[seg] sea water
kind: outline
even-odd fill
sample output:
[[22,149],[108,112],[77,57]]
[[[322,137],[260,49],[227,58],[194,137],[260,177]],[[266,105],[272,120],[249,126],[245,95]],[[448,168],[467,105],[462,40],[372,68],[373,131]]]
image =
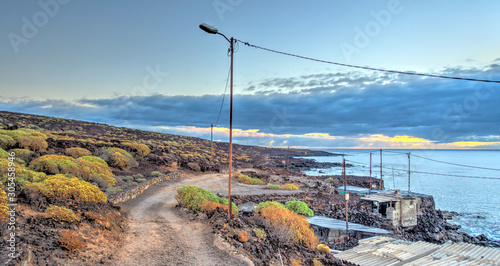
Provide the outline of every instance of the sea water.
[[[382,174],[386,189],[395,189],[408,190],[408,163],[410,162],[410,190],[414,192],[433,195],[437,209],[452,211],[460,213],[451,221],[462,226],[460,230],[473,235],[484,234],[493,240],[500,240],[500,151],[494,150],[382,150]],[[372,155],[372,177],[380,177],[380,150],[354,150],[324,150],[333,153],[345,154],[346,163],[354,165],[346,169],[347,175],[358,175],[369,176],[370,162],[370,151]],[[310,175],[341,175],[341,170],[340,166],[326,169],[312,169],[303,173]],[[320,162],[342,162],[342,156],[328,156],[326,157],[308,157]],[[410,152],[410,160],[407,157]]]

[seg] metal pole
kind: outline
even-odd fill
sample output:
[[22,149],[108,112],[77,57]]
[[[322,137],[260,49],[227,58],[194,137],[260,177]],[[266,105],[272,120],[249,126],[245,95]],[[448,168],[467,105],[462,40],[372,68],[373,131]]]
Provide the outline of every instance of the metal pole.
[[410,167],[410,158],[411,152],[410,152],[406,155],[408,155],[408,196],[411,196],[410,185],[410,176],[411,172]]
[[372,184],[372,153],[370,153],[370,183],[369,194],[371,194]]
[[230,70],[230,118],[229,141],[229,169],[228,202],[228,219],[231,219],[232,213],[232,207],[231,195],[232,173],[232,132],[233,110],[233,66],[234,44],[234,39],[235,38],[231,37],[230,42],[231,61]]
[[213,124],[211,124],[211,142],[213,142]]
[[383,176],[382,169],[382,149],[380,149],[380,188],[378,189],[382,189]]
[[286,165],[288,171],[289,169],[289,147],[288,145],[287,152],[287,158]]

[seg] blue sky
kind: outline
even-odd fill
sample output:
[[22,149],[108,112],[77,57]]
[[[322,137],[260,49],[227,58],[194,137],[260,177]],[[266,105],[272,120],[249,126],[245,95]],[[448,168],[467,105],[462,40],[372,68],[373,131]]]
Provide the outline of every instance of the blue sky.
[[[194,1],[101,1],[53,0],[25,1],[7,0],[0,3],[0,109],[78,119],[207,138],[210,124],[216,121],[228,71],[227,42],[220,36],[206,34],[197,27],[204,22],[213,25],[226,35],[264,47],[337,62],[384,68],[500,80],[500,33],[498,12],[500,5],[498,1],[318,1],[258,1],[236,0]],[[384,74],[307,61],[275,54],[240,45],[235,55],[235,137],[237,143],[279,146],[331,147],[456,148],[500,148],[499,113],[496,103],[499,99],[498,85]],[[216,140],[227,141],[227,101],[216,132]]]

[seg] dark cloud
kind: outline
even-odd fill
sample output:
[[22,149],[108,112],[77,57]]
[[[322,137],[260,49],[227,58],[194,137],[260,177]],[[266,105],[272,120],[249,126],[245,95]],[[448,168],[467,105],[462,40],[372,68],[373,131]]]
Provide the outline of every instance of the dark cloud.
[[[293,134],[297,135],[314,132],[328,133],[332,136],[341,136],[349,138],[372,134],[397,135],[408,135],[443,142],[474,140],[475,141],[498,141],[500,89],[499,84],[462,81],[378,73],[366,75],[352,72],[348,73],[317,74],[299,77],[268,79],[246,89],[255,94],[234,95],[234,127],[242,129],[260,129],[260,132],[276,134]],[[217,120],[222,96],[207,95],[201,96],[178,96],[150,95],[148,96],[123,96],[111,99],[83,99],[75,101],[56,100],[4,99],[0,102],[0,108],[6,110],[70,118],[145,129],[157,126],[185,126],[208,127]],[[449,68],[444,70],[442,74],[487,79],[500,79],[500,65],[492,64],[485,68],[478,69]],[[219,125],[226,127],[228,123],[228,97],[223,108]],[[261,139],[263,143],[270,139]],[[276,89],[283,90],[279,94]]]

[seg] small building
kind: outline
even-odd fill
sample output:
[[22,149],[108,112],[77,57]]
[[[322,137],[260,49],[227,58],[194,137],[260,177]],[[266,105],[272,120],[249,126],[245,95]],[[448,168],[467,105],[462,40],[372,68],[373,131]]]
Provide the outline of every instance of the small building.
[[422,197],[430,197],[427,195],[412,192],[409,196],[407,191],[393,190],[395,191],[385,191],[362,196],[361,200],[369,201],[372,202],[373,212],[378,213],[384,218],[392,220],[392,225],[395,226],[401,225],[403,227],[417,226],[417,217],[422,214],[420,208],[422,201]]

